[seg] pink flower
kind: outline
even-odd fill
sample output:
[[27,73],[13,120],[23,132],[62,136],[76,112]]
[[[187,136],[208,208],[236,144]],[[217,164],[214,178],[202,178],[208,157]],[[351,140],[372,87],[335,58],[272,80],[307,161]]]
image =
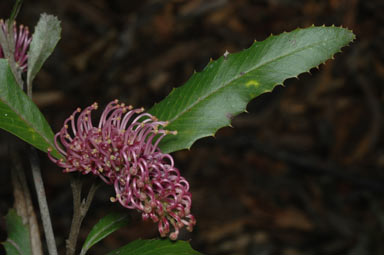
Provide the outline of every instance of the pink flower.
[[189,184],[174,166],[173,158],[168,154],[163,154],[157,146],[165,135],[177,133],[161,128],[167,125],[167,122],[159,121],[153,116],[148,113],[143,113],[144,109],[132,109],[132,106],[126,106],[115,101],[109,103],[103,112],[97,126],[92,125],[91,112],[99,107],[96,103],[83,110],[77,109],[64,123],[64,127],[55,136],[55,143],[57,150],[66,158],[58,160],[52,157],[48,151],[50,159],[67,172],[79,171],[83,174],[91,173],[100,177],[105,183],[114,185],[116,196],[111,198],[112,202],[118,201],[123,206],[130,209],[135,209],[141,212],[143,219],[151,218],[154,222],[158,222],[158,228],[161,236],[165,237],[171,231],[169,237],[174,240],[178,237],[180,228],[186,226],[187,230],[192,231],[196,222],[194,216],[190,213],[191,203],[191,194],[189,190]]
[[[16,22],[15,24],[14,22],[13,29],[15,47],[15,51],[14,54],[15,62],[18,64],[22,71],[26,71],[27,69],[27,51],[31,41],[31,38],[29,34],[29,30],[28,27],[25,27],[21,24],[17,30]],[[8,30],[7,26],[1,18],[0,21],[0,27],[6,35]],[[0,58],[5,58],[4,53],[2,48],[0,44]]]

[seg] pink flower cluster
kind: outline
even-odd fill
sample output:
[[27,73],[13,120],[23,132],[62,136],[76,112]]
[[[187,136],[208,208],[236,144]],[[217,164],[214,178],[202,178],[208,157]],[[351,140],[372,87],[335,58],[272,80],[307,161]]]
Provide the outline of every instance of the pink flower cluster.
[[[14,56],[15,61],[19,66],[22,71],[26,71],[27,69],[27,51],[31,41],[31,38],[29,34],[29,30],[28,27],[25,27],[21,24],[17,30],[16,22],[15,24],[14,22],[13,29],[15,47]],[[0,27],[3,31],[6,35],[8,30],[6,23],[1,19],[0,20]],[[0,58],[5,58],[4,53],[2,48],[0,44]]]
[[[98,125],[94,126],[91,119],[91,112],[99,107],[96,103],[82,111],[78,109],[65,121],[64,126],[55,136],[55,144],[58,151],[63,155],[65,159],[55,159],[48,153],[49,158],[67,172],[79,171],[83,174],[91,173],[100,177],[105,183],[114,185],[116,196],[111,198],[112,202],[119,201],[122,206],[131,209],[135,209],[141,212],[143,219],[151,218],[154,222],[158,222],[158,229],[162,237],[168,236],[173,240],[177,239],[180,228],[186,226],[187,230],[192,231],[196,221],[190,211],[191,205],[191,196],[188,183],[174,166],[173,158],[168,154],[162,153],[157,145],[165,135],[177,133],[163,129],[167,122],[159,121],[153,116],[148,113],[143,113],[144,109],[132,109],[132,106],[126,106],[115,100],[107,105],[100,118]],[[77,113],[79,115],[75,121]]]

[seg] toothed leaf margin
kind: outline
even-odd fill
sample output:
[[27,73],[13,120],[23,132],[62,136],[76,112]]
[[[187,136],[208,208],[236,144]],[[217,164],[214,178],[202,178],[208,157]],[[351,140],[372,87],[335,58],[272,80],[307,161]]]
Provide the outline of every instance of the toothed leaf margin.
[[234,54],[226,54],[215,61],[211,61],[202,72],[196,73],[182,86],[173,90],[166,98],[151,108],[149,112],[161,120],[169,122],[167,130],[177,130],[178,134],[166,136],[159,145],[163,152],[171,152],[183,149],[188,149],[197,139],[214,135],[219,128],[230,125],[231,119],[240,113],[244,112],[249,101],[261,94],[272,91],[275,86],[280,85],[287,79],[294,77],[319,65],[329,59],[343,47],[354,40],[355,36],[350,30],[340,27],[317,27],[313,26],[305,29],[297,29],[291,32],[285,32],[279,35],[269,37],[263,41],[254,43],[250,48]]

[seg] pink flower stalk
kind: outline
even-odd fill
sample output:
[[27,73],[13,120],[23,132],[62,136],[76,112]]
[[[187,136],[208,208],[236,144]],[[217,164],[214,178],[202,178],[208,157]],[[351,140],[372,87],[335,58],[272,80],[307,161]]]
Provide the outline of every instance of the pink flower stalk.
[[59,166],[64,168],[64,172],[72,172],[77,171],[83,174],[91,173],[100,177],[105,183],[114,185],[116,196],[111,198],[112,202],[118,201],[124,207],[140,211],[144,220],[151,218],[154,222],[158,222],[158,228],[162,238],[169,234],[171,240],[176,240],[180,229],[185,226],[191,232],[196,222],[194,216],[190,213],[191,203],[191,194],[189,190],[189,184],[174,166],[173,158],[168,154],[162,153],[158,147],[160,141],[166,134],[176,134],[176,132],[168,131],[163,128],[168,122],[160,121],[148,113],[143,113],[144,109],[132,109],[132,106],[125,106],[116,100],[109,103],[103,112],[97,126],[92,125],[91,112],[98,108],[97,102],[82,111],[78,108],[64,123],[64,127],[55,136],[55,143],[57,150],[66,158],[57,160],[51,156],[49,148],[48,153],[49,158]]
[[[22,25],[19,26],[18,30],[15,22],[13,26],[14,41],[15,45],[14,58],[16,63],[18,64],[22,71],[26,71],[27,69],[27,51],[31,41],[31,38],[29,34],[29,28]],[[0,20],[0,27],[3,31],[6,35],[8,30],[6,23],[1,19]],[[2,48],[0,44],[0,58],[5,58],[4,53]]]

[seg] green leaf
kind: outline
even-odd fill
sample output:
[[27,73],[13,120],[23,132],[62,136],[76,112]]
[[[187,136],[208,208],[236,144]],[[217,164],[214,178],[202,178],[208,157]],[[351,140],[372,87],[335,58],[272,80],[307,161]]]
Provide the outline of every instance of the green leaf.
[[92,229],[87,237],[87,238],[83,245],[80,255],[84,255],[91,247],[115,231],[122,227],[127,225],[129,222],[129,220],[126,214],[116,213],[111,213],[101,219]]
[[167,239],[160,240],[158,239],[151,240],[136,240],[122,247],[107,254],[108,255],[155,255],[153,254],[160,255],[196,255],[201,254],[191,248],[189,242],[183,241],[178,241],[174,242]]
[[13,7],[9,20],[9,23],[11,27],[18,14],[21,8],[22,4],[23,1],[21,0],[16,0]]
[[33,34],[32,39],[28,53],[28,62],[27,83],[30,88],[33,80],[40,69],[46,60],[51,54],[60,39],[61,30],[60,21],[54,16],[43,13],[40,18]]
[[8,237],[6,241],[2,243],[8,255],[26,255],[31,254],[30,237],[28,227],[23,224],[20,216],[18,216],[15,210],[11,209],[6,216],[6,225],[8,233]]
[[304,29],[298,29],[275,36],[271,36],[262,42],[255,42],[250,48],[235,54],[226,54],[215,61],[211,61],[202,72],[194,74],[185,85],[173,90],[165,99],[151,108],[149,112],[161,120],[170,121],[166,129],[179,131],[177,135],[169,135],[164,138],[159,145],[163,152],[171,152],[190,147],[197,139],[208,136],[212,136],[219,128],[230,125],[231,119],[238,114],[245,111],[247,103],[252,99],[266,92],[270,92],[277,85],[282,84],[288,78],[296,77],[301,73],[306,72],[324,62],[355,38],[354,34],[349,30],[338,27],[312,27]]
[[15,80],[7,60],[3,59],[0,59],[0,128],[1,128],[15,135],[35,147],[47,153],[47,147],[52,147],[52,155],[60,159],[61,155],[57,151],[53,143],[54,135],[49,125],[44,117],[37,107],[24,92],[20,89]]

